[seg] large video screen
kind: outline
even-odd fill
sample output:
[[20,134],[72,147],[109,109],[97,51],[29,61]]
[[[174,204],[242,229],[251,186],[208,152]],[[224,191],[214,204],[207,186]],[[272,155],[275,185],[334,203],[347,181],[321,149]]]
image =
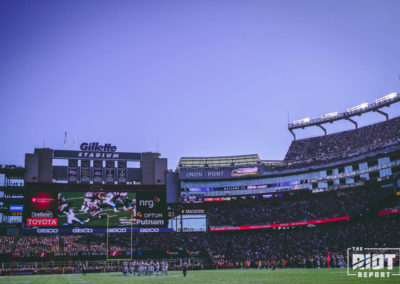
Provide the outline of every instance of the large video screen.
[[59,192],[57,198],[57,204],[58,208],[57,215],[59,225],[64,226],[90,225],[91,226],[107,226],[107,220],[110,227],[121,226],[130,226],[131,222],[135,222],[136,212],[136,193],[132,192],[90,192]]
[[151,227],[168,227],[165,197],[165,193],[160,193],[125,191],[54,191],[52,192],[32,192],[25,200],[26,206],[24,222],[31,227],[55,226],[60,227],[129,227],[131,226],[140,228]]

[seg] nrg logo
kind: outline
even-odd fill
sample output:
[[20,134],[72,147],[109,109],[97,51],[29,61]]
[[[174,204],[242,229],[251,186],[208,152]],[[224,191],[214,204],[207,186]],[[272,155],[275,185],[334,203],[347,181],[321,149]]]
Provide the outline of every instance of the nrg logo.
[[161,201],[159,197],[156,194],[153,199],[154,200],[140,200],[139,202],[139,206],[142,206],[147,207],[151,209],[152,208]]

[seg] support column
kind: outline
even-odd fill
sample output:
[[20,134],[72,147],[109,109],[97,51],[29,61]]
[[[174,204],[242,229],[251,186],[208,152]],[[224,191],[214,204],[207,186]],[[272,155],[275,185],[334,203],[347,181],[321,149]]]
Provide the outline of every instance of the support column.
[[289,129],[289,130],[293,136],[294,138],[294,140],[296,140],[296,136],[292,129]]
[[386,122],[389,118],[388,114],[380,110],[377,110],[375,111],[384,116],[385,116],[386,120]]
[[323,130],[326,137],[327,133],[327,132],[325,128],[320,124],[316,125]]
[[345,119],[353,123],[354,124],[356,129],[358,129],[358,125],[356,121],[355,121],[350,118],[347,118]]

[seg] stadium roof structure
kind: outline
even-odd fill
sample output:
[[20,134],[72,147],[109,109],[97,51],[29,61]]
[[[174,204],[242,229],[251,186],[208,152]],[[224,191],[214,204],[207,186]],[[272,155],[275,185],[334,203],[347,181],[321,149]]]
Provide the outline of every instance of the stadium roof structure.
[[307,127],[316,126],[322,129],[327,136],[327,130],[321,125],[328,123],[332,123],[339,120],[345,120],[349,121],[355,125],[355,128],[358,128],[358,124],[350,117],[359,116],[365,113],[372,112],[376,112],[385,116],[386,120],[389,120],[389,115],[381,110],[380,109],[384,107],[389,107],[390,105],[400,101],[400,97],[399,94],[394,92],[387,95],[381,98],[375,100],[375,102],[370,104],[368,103],[363,103],[354,107],[349,108],[344,112],[340,113],[336,112],[333,112],[326,114],[320,116],[322,117],[314,119],[306,118],[294,121],[288,124],[288,128],[296,141],[296,136],[293,130],[301,128],[302,129]]
[[267,166],[281,166],[286,164],[286,162],[282,160],[263,160],[260,162]]
[[0,174],[4,174],[5,177],[4,182],[4,187],[8,182],[8,180],[14,180],[12,179],[20,180],[24,179],[25,173],[25,168],[20,166],[12,165],[0,165]]
[[260,163],[260,159],[258,154],[253,154],[249,155],[228,156],[214,157],[181,157],[177,168],[188,167],[199,167],[230,166],[247,165]]

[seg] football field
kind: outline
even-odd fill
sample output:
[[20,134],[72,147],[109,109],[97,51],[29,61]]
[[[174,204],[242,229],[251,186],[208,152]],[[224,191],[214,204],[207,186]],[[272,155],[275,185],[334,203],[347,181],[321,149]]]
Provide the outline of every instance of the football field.
[[80,274],[49,275],[35,276],[22,276],[0,277],[0,283],[9,284],[25,283],[40,284],[48,284],[53,283],[57,284],[72,283],[93,283],[98,284],[102,283],[106,284],[131,283],[163,283],[167,284],[192,283],[199,283],[203,284],[212,283],[224,283],[228,284],[241,283],[288,283],[292,284],[301,283],[400,283],[400,276],[392,276],[386,279],[378,279],[374,278],[364,279],[346,275],[346,270],[342,269],[289,269],[272,271],[270,270],[261,270],[251,269],[249,270],[215,270],[189,271],[186,278],[183,277],[182,272],[169,272],[167,276],[128,276],[124,277],[121,273],[95,273],[84,276]]

